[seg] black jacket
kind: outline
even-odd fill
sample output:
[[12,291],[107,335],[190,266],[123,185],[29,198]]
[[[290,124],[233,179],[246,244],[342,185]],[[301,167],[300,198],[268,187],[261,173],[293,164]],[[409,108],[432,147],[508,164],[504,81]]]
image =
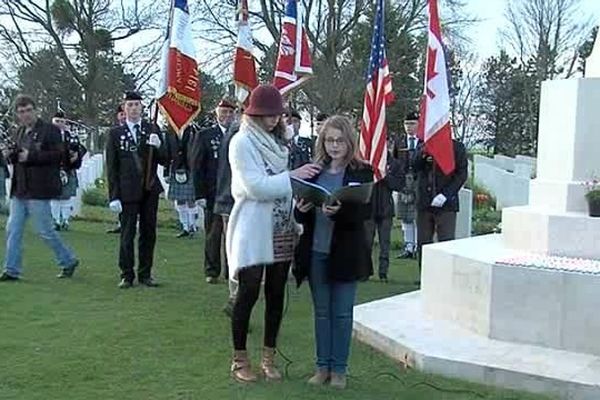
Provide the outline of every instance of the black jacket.
[[399,191],[403,186],[403,181],[404,175],[402,169],[402,163],[393,157],[391,150],[388,154],[387,171],[385,178],[374,185],[372,197],[371,201],[373,206],[372,218],[378,219],[385,218],[393,218],[394,214],[394,205],[392,193],[395,191]]
[[313,139],[299,136],[297,136],[290,142],[289,149],[289,167],[291,171],[311,162],[313,157],[314,144]]
[[[63,132],[65,133],[61,133],[61,137],[63,149],[63,158],[61,166],[65,171],[71,171],[78,170],[82,165],[83,158],[87,152],[87,150],[84,145],[80,143],[79,139],[73,134],[67,131]],[[73,162],[71,162],[70,151],[76,152],[78,155],[77,159]]]
[[229,216],[234,204],[234,200],[231,193],[231,168],[228,155],[230,142],[233,137],[239,130],[239,123],[231,126],[223,140],[220,150],[217,177],[217,183],[214,210],[215,214]]
[[190,144],[189,159],[189,163],[192,168],[192,173],[196,196],[197,199],[206,199],[209,209],[213,208],[216,193],[217,179],[217,173],[219,161],[219,154],[223,137],[224,136],[220,126],[216,125],[210,128],[205,129],[193,135]]
[[62,141],[59,129],[53,125],[38,119],[30,133],[24,133],[26,128],[20,128],[12,135],[19,149],[27,149],[29,153],[28,160],[23,163],[18,161],[17,153],[11,155],[8,161],[14,166],[14,170],[11,185],[11,197],[26,199],[46,200],[56,198],[61,194],[62,187],[60,177],[60,166],[64,156]]
[[[367,238],[365,226],[365,221],[369,219],[372,211],[372,204],[343,204],[338,213],[332,217],[334,224],[330,253],[328,277],[332,281],[360,281],[368,279],[373,270],[371,256],[367,243]],[[296,209],[295,214],[296,220],[303,225],[304,230],[296,250],[293,272],[299,286],[306,277],[308,277],[312,260],[312,250],[316,213],[314,209],[306,213],[302,213]],[[357,169],[347,169],[343,180],[344,185],[353,182],[367,183],[373,181],[373,173],[369,166],[364,165]]]
[[106,146],[107,177],[110,200],[119,200],[124,203],[132,203],[139,202],[148,194],[158,194],[162,192],[163,188],[157,176],[157,167],[159,163],[163,165],[167,164],[168,158],[165,141],[163,137],[161,148],[152,150],[154,154],[150,168],[150,184],[149,191],[145,184],[150,147],[147,143],[150,134],[155,133],[160,135],[159,127],[142,120],[141,127],[142,135],[140,143],[136,144],[126,124],[122,126],[113,127],[109,133]]
[[187,127],[184,131],[181,137],[172,132],[167,132],[165,139],[166,150],[169,162],[169,168],[165,168],[165,176],[169,176],[171,172],[179,169],[183,169],[190,173],[191,169],[188,158],[189,148],[190,143],[193,132],[191,127]]
[[[437,210],[453,212],[459,212],[459,199],[458,194],[468,177],[468,162],[465,147],[460,141],[453,140],[455,163],[455,171],[446,177],[432,158],[425,154],[422,146],[419,146],[415,155],[415,169],[417,173],[417,209],[422,211],[427,210]],[[431,207],[431,203],[434,197],[441,193],[448,199],[442,208],[435,208]]]

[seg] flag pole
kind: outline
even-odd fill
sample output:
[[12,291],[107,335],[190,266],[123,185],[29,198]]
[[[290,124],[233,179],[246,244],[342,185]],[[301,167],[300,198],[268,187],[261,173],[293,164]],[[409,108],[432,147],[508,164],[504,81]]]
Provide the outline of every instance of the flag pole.
[[[145,186],[147,191],[150,191],[152,186],[152,175],[151,171],[154,160],[154,146],[150,146],[146,166]],[[153,103],[155,108],[153,116],[151,121],[153,128],[158,125],[157,124],[159,110],[158,99],[154,98]],[[166,40],[168,40],[172,23],[173,15],[174,0],[171,0],[170,3],[171,3],[168,22]]]

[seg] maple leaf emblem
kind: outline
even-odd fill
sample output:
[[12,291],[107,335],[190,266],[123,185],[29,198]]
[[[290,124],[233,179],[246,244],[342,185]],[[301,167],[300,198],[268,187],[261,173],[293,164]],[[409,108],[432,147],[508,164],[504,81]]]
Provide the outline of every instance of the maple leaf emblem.
[[[437,49],[432,48],[428,46],[427,69],[427,74],[426,74],[428,82],[434,78],[439,74],[435,70],[437,55]],[[436,95],[429,87],[427,84],[427,94],[430,99],[434,99]]]

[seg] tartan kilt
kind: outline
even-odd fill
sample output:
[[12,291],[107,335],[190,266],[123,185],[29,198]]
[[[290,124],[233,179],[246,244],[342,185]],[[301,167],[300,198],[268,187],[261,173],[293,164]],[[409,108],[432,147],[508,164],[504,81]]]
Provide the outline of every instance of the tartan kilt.
[[75,170],[67,172],[68,176],[68,180],[66,185],[62,185],[61,194],[58,199],[61,200],[67,200],[77,195],[78,182],[77,174]]
[[406,223],[415,222],[417,213],[416,200],[416,195],[414,201],[410,203],[405,203],[401,201],[402,193],[398,193],[398,200],[396,203],[396,215],[398,219]]
[[196,200],[195,188],[192,180],[190,175],[186,183],[181,184],[176,182],[175,178],[175,174],[174,172],[170,174],[168,194],[168,199],[172,201],[185,202],[192,202]]

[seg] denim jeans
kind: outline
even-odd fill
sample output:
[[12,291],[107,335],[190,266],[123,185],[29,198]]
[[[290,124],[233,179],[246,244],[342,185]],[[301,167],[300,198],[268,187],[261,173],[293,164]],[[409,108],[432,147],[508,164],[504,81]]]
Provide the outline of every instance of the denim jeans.
[[64,268],[72,267],[77,261],[74,254],[63,242],[58,234],[54,229],[49,200],[31,200],[11,198],[10,203],[10,213],[6,228],[7,233],[6,238],[6,254],[4,264],[5,272],[12,277],[19,277],[21,273],[22,263],[22,244],[24,229],[27,218],[31,215],[36,232],[53,251],[60,266]]
[[329,281],[328,274],[328,254],[313,252],[309,282],[312,294],[314,308],[317,363],[317,368],[340,374],[346,374],[352,336],[353,316],[353,309],[357,286],[357,282],[335,282]]

